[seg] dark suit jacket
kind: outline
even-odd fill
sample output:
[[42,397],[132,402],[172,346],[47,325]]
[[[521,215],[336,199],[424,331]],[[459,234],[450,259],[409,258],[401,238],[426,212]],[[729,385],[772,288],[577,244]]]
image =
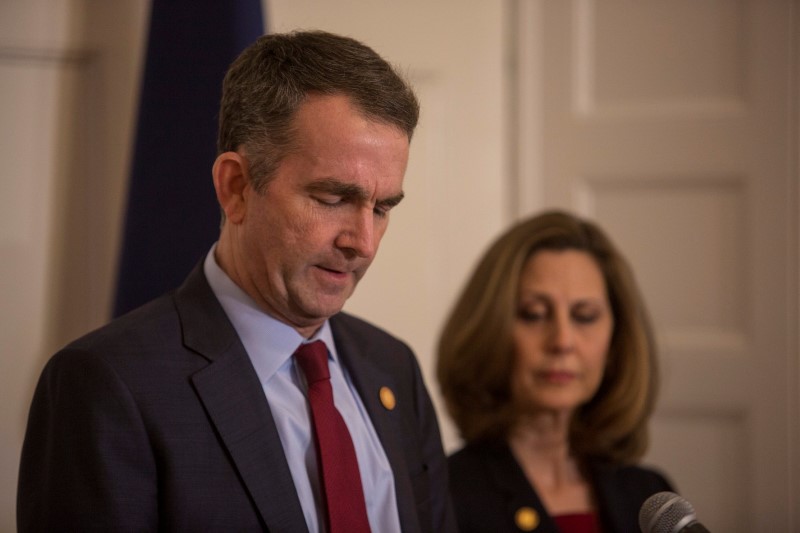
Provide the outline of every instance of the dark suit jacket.
[[[238,337],[198,266],[180,288],[73,342],[54,356],[44,369],[32,402],[22,455],[18,491],[17,517],[19,531],[239,531],[304,532],[307,528],[270,409],[256,373]],[[393,468],[402,531],[450,532],[456,528],[447,494],[446,464],[435,415],[415,358],[407,346],[386,333],[343,312],[331,318],[331,327],[340,357],[352,377]],[[379,389],[386,385],[396,394],[396,408],[388,411],[379,401]]]
[[[462,533],[497,533],[522,531],[515,525],[515,514],[522,506],[535,509],[540,521],[535,533],[560,533],[555,522],[547,513],[541,501],[505,443],[481,442],[470,444],[453,455],[448,459],[451,490],[459,528]],[[589,476],[597,497],[603,533],[624,533],[639,532],[638,514],[643,501],[656,492],[673,490],[667,480],[658,472],[640,467],[615,465],[594,460],[589,465]]]

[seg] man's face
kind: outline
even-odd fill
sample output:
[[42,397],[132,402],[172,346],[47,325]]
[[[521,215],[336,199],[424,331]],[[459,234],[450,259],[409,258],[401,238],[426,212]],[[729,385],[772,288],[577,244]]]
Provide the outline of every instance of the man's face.
[[310,96],[300,107],[294,120],[296,142],[263,192],[258,194],[249,184],[245,191],[246,212],[243,220],[235,229],[234,260],[241,285],[269,314],[305,333],[311,334],[329,317],[340,311],[373,260],[388,223],[389,212],[403,197],[402,185],[408,157],[409,143],[406,134],[400,128],[367,120],[341,95]]

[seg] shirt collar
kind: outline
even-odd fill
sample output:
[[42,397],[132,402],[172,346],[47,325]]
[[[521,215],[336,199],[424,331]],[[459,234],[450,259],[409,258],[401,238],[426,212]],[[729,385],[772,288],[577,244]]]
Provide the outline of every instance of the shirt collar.
[[338,363],[338,359],[329,322],[327,319],[313,337],[307,340],[293,328],[269,315],[259,308],[254,300],[241,289],[218,265],[214,256],[216,244],[214,244],[206,257],[204,264],[204,272],[211,288],[238,334],[259,375],[268,380],[286,361],[294,352],[301,343],[322,339],[328,349],[329,358]]

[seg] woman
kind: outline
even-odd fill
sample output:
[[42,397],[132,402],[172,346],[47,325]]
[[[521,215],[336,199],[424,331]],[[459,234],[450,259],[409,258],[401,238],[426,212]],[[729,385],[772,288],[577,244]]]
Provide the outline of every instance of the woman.
[[502,235],[482,258],[445,324],[439,344],[437,375],[448,409],[467,445],[449,458],[451,488],[460,528],[464,532],[536,531],[541,532],[638,532],[638,513],[642,503],[653,493],[673,489],[661,473],[635,465],[647,448],[647,423],[653,407],[657,386],[655,347],[646,311],[627,263],[598,226],[563,212],[548,212],[519,223]]

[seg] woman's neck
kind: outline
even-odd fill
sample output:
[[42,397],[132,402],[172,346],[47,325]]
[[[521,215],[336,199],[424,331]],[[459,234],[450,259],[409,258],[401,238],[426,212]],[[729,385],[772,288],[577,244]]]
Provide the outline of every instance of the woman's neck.
[[564,512],[586,512],[592,510],[594,505],[590,486],[581,471],[579,462],[572,456],[569,443],[570,414],[556,413],[549,413],[526,418],[516,425],[511,432],[508,440],[512,453],[530,482],[534,487],[548,511],[553,514],[560,514]]
[[569,438],[569,415],[561,413],[544,413],[539,415],[527,417],[519,422],[512,430],[509,437],[509,445],[518,462],[522,465],[524,470],[533,472],[536,478],[537,484],[543,483],[549,486],[557,486],[573,478],[573,472],[576,468],[575,462],[570,453]]

